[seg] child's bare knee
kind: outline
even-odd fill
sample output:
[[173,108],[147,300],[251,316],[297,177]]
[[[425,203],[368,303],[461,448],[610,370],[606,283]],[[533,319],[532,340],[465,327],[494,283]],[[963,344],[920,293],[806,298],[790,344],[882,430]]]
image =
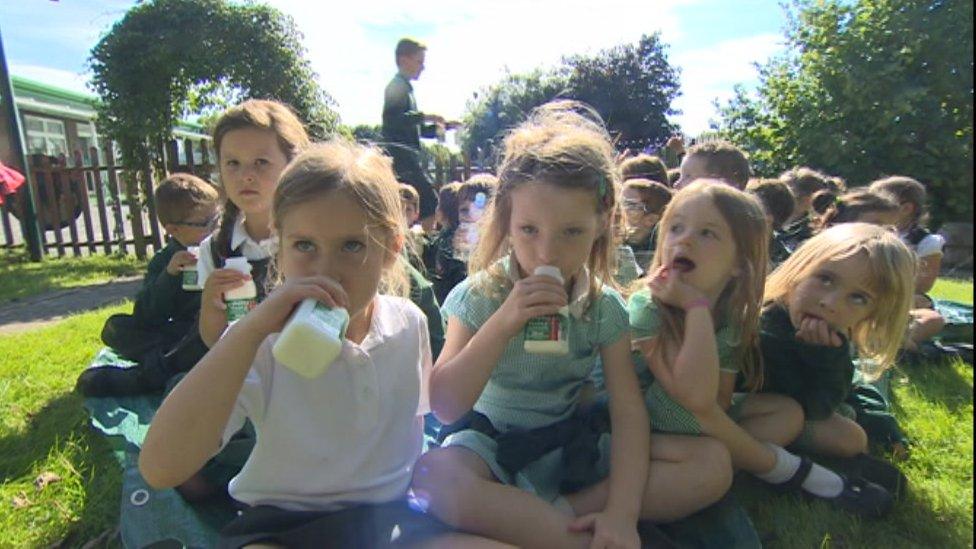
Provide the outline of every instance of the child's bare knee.
[[696,462],[696,469],[702,473],[705,486],[701,486],[707,493],[712,501],[719,499],[728,491],[732,484],[733,478],[733,470],[730,452],[724,444],[716,439],[708,437],[701,437],[698,450],[693,458]]
[[475,493],[473,489],[478,479],[475,473],[463,464],[456,453],[448,449],[434,449],[421,456],[415,465],[411,486],[414,498],[421,501],[441,520],[450,525],[457,526],[463,520],[464,496]]
[[850,422],[845,431],[844,441],[842,445],[842,451],[845,457],[852,457],[868,451],[868,438],[866,432],[856,423]]

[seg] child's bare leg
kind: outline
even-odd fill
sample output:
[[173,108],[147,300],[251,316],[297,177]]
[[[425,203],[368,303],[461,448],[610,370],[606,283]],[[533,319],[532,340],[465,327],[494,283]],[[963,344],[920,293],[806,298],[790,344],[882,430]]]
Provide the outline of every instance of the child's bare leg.
[[735,469],[741,469],[754,474],[762,474],[772,470],[776,464],[776,455],[767,445],[759,441],[729,417],[719,406],[716,404],[703,413],[696,412],[695,416],[701,426],[703,433],[721,441],[727,448],[731,456],[732,464]]
[[497,483],[485,462],[476,454],[465,448],[450,447],[432,450],[421,457],[415,468],[412,487],[416,496],[427,501],[432,514],[447,524],[465,532],[476,534],[522,547],[587,547],[590,542],[589,535],[569,533],[568,527],[572,517],[562,513],[549,503],[518,488]]
[[437,536],[425,541],[401,546],[405,549],[453,549],[457,548],[472,549],[514,549],[515,546],[492,540],[483,537],[460,533],[450,533]]
[[785,446],[793,442],[802,432],[804,419],[802,407],[793,399],[782,395],[763,393],[750,393],[744,400],[740,406],[740,416],[738,420],[739,425],[748,433],[761,442],[769,442],[781,446]]
[[864,430],[855,422],[834,412],[829,418],[824,420],[807,422],[807,427],[809,431],[809,443],[814,450],[825,455],[839,457],[852,457],[868,451],[868,439]]
[[[732,480],[731,460],[725,446],[714,439],[707,437],[672,435],[653,433],[650,440],[651,460],[648,479],[642,500],[641,519],[663,522],[673,521],[687,516],[719,500],[730,488]],[[599,483],[566,498],[578,516],[603,510],[608,498],[608,480]]]

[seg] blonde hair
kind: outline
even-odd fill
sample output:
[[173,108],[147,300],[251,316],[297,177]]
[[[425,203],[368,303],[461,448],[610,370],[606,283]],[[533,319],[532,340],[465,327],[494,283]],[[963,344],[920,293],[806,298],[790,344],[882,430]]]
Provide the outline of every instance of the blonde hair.
[[[272,214],[273,226],[279,235],[283,219],[294,206],[334,192],[343,192],[359,204],[366,214],[368,221],[367,230],[372,241],[391,253],[387,245],[391,241],[404,239],[405,231],[398,185],[393,172],[391,159],[375,148],[356,144],[344,139],[337,138],[324,143],[313,145],[293,159],[283,172],[273,198]],[[404,297],[409,294],[409,282],[404,260],[400,256],[391,268],[385,270],[380,282],[379,292]],[[280,282],[280,275],[275,268],[273,278]],[[372,228],[378,229],[377,234],[373,234]]]
[[[746,385],[751,390],[757,390],[762,384],[762,370],[759,366],[758,331],[761,301],[768,260],[769,227],[762,205],[753,195],[724,184],[716,184],[715,180],[699,179],[675,193],[660,221],[655,253],[647,272],[654,273],[664,262],[664,242],[672,218],[684,202],[703,195],[707,196],[728,224],[739,261],[740,274],[729,281],[714,305],[714,316],[717,324],[738,329],[735,358],[739,361]],[[651,359],[667,363],[674,359],[683,341],[685,313],[682,309],[665,304],[653,297],[661,316],[661,329],[651,346]],[[646,287],[646,280],[637,283]]]
[[599,295],[602,284],[613,284],[612,275],[616,266],[614,237],[611,219],[616,208],[619,183],[612,144],[603,122],[593,109],[582,103],[564,100],[551,102],[534,109],[527,120],[512,130],[504,140],[503,152],[498,169],[498,187],[482,222],[480,239],[469,263],[469,273],[486,272],[488,277],[479,277],[484,291],[494,294],[511,285],[508,275],[496,261],[511,251],[508,235],[512,206],[512,192],[523,186],[543,182],[564,189],[588,190],[592,192],[595,214],[606,215],[608,221],[593,245],[587,261],[589,272],[589,298]]
[[872,361],[877,365],[879,373],[892,364],[899,349],[907,326],[914,293],[915,259],[911,250],[892,232],[876,225],[864,223],[843,223],[826,229],[805,242],[769,276],[765,286],[764,305],[780,304],[786,308],[789,295],[799,283],[826,262],[842,260],[863,253],[867,256],[870,272],[869,285],[875,296],[875,304],[871,315],[851,329],[850,338],[861,357]]

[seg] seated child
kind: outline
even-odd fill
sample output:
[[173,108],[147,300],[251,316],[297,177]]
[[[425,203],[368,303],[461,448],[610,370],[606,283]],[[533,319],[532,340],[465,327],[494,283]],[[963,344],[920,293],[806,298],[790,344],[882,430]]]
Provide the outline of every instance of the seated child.
[[459,181],[441,186],[438,197],[438,204],[435,215],[439,229],[430,239],[425,249],[423,257],[427,272],[434,286],[435,295],[441,304],[452,288],[467,276],[467,265],[456,257],[454,246],[455,235],[459,224],[459,214],[458,193],[462,185]]
[[406,220],[407,228],[412,231],[417,231],[419,227],[417,223],[419,219],[419,194],[413,186],[405,183],[399,183],[399,193],[404,216]]
[[476,174],[463,183],[458,191],[458,228],[454,236],[454,244],[455,256],[464,263],[468,263],[471,254],[477,244],[479,233],[479,224],[497,187],[497,178],[490,174]]
[[78,389],[87,396],[114,396],[131,395],[162,390],[172,373],[164,365],[163,356],[192,329],[200,306],[200,291],[183,289],[182,267],[196,265],[197,257],[186,248],[198,246],[217,224],[218,192],[211,184],[191,174],[174,173],[160,183],[154,194],[158,218],[168,236],[166,245],[150,261],[144,283],[136,298],[132,314],[118,314],[108,318],[102,333],[103,342],[125,358],[139,363],[133,367],[100,366],[83,371],[77,382]]
[[813,224],[821,230],[838,224],[856,222],[869,223],[888,227],[896,224],[898,213],[898,204],[892,196],[886,193],[879,193],[862,189],[850,191],[839,196],[825,190],[815,194],[811,202],[812,209],[819,215],[819,219]]
[[892,466],[868,456],[868,437],[844,402],[852,388],[854,372],[851,349],[855,347],[865,373],[875,376],[893,363],[906,327],[913,294],[915,267],[911,251],[888,229],[865,223],[842,223],[824,230],[804,243],[768,278],[765,288],[760,338],[765,376],[763,391],[790,396],[802,405],[806,424],[796,446],[823,455],[854,459],[870,466],[861,470],[865,477],[885,486],[890,492],[898,492],[903,478]]
[[781,174],[779,178],[788,185],[793,194],[795,202],[795,208],[782,231],[781,239],[790,254],[802,243],[813,235],[812,202],[814,194],[822,190],[829,189],[828,176],[807,167],[796,167]]
[[719,140],[706,142],[690,147],[681,164],[680,177],[673,187],[677,190],[701,178],[719,180],[740,190],[745,188],[751,173],[749,162],[745,152],[729,142]]
[[653,255],[656,243],[656,230],[657,224],[665,208],[671,199],[672,191],[664,184],[646,179],[636,178],[624,181],[622,196],[622,207],[626,230],[624,243],[630,247],[640,268],[645,271]]
[[[274,229],[280,240],[275,260],[282,280],[266,299],[232,325],[165,399],[149,429],[139,460],[140,471],[151,486],[161,488],[180,485],[224,445],[248,417],[257,432],[256,444],[242,471],[230,482],[230,495],[244,506],[243,512],[222,530],[219,547],[239,547],[260,542],[291,546],[380,547],[417,541],[421,537],[446,531],[443,525],[408,506],[407,498],[413,467],[423,448],[423,415],[428,411],[427,384],[431,362],[426,322],[420,310],[404,297],[408,285],[399,254],[405,237],[397,185],[389,160],[376,150],[334,140],[301,153],[282,174],[272,202]],[[323,374],[309,379],[274,359],[273,347],[296,304],[312,298],[330,307],[342,306],[349,314],[341,352]]]
[[769,257],[771,266],[776,266],[787,258],[790,252],[781,239],[783,226],[792,214],[795,207],[795,200],[789,186],[779,179],[753,179],[747,184],[746,191],[756,196],[762,204],[771,230]]
[[644,179],[658,182],[667,186],[670,186],[667,167],[661,159],[656,156],[641,153],[636,156],[624,159],[620,164],[621,177],[624,182],[631,179]]
[[926,190],[923,184],[912,178],[895,176],[875,181],[869,187],[871,191],[888,194],[894,197],[899,204],[895,225],[903,242],[912,248],[918,261],[914,305],[912,309],[908,335],[905,342],[905,348],[909,350],[917,350],[920,343],[927,341],[940,332],[945,327],[945,320],[940,313],[933,308],[932,300],[926,295],[932,288],[940,272],[945,240],[942,236],[928,231],[924,225],[926,214]]
[[[758,359],[758,322],[767,262],[768,233],[763,211],[756,198],[728,186],[701,180],[677,192],[662,218],[662,237],[652,263],[646,288],[632,295],[628,306],[635,348],[639,351],[636,361],[653,430],[681,434],[707,435],[723,442],[729,450],[733,465],[782,490],[800,490],[850,512],[873,518],[890,509],[891,497],[881,486],[847,478],[784,449],[802,430],[803,414],[797,402],[787,397],[754,392],[764,382]],[[749,393],[734,393],[739,377]]]

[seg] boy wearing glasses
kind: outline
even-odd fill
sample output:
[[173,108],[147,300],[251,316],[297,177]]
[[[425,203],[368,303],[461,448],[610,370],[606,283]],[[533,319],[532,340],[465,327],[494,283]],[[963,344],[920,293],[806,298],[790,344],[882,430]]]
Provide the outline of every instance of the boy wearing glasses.
[[124,358],[139,363],[132,367],[120,367],[116,365],[97,366],[84,371],[77,382],[78,389],[87,396],[122,396],[162,390],[172,373],[165,365],[165,353],[172,348],[193,328],[200,306],[200,292],[184,290],[182,286],[182,268],[196,264],[197,258],[186,248],[198,245],[215,227],[218,217],[218,193],[213,186],[192,174],[175,173],[159,184],[154,194],[158,217],[168,236],[166,245],[154,255],[149,264],[143,285],[136,297],[133,314],[116,314],[107,320],[102,332],[102,340]]
[[622,206],[626,230],[624,241],[633,251],[637,262],[641,269],[646,270],[655,249],[656,231],[656,226],[665,208],[671,199],[672,193],[670,188],[659,182],[641,178],[625,180],[622,195]]

